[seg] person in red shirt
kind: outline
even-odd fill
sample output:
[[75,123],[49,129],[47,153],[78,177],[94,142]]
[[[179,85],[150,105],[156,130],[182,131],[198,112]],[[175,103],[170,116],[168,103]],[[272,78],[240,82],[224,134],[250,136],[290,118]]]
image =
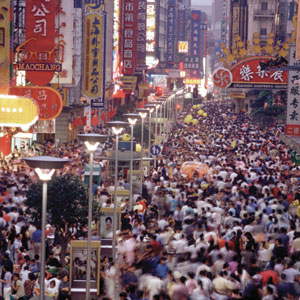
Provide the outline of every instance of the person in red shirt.
[[152,239],[150,243],[148,244],[151,246],[154,253],[154,255],[160,255],[161,251],[162,251],[162,247],[160,243],[156,240],[156,236],[154,235],[152,235],[151,238]]
[[267,270],[260,273],[260,274],[262,277],[262,282],[263,286],[267,285],[269,281],[270,278],[272,278],[273,283],[276,287],[278,283],[278,273],[275,271],[271,269],[269,270]]

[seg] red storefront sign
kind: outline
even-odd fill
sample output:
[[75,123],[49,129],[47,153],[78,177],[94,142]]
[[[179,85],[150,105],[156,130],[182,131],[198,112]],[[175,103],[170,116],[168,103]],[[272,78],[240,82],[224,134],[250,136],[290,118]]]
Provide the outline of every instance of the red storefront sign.
[[136,53],[137,45],[136,41],[137,25],[136,27],[138,12],[137,7],[138,1],[132,0],[122,0],[121,11],[121,59],[123,66],[123,75],[132,75],[135,69],[137,57],[137,51]]
[[57,91],[52,88],[48,87],[28,87],[11,87],[9,93],[11,94],[9,95],[24,96],[34,99],[38,103],[39,109],[39,120],[51,120],[56,118],[61,113],[63,106],[63,102],[61,96]]
[[[41,64],[46,63],[50,64],[55,62],[55,58],[59,51],[59,48],[64,45],[55,45],[55,10],[56,0],[26,0],[26,40],[24,44],[25,49],[20,49],[22,53],[18,52],[19,59],[23,62]],[[46,85],[51,81],[54,75],[54,71],[26,71],[26,79],[30,81],[32,84],[41,85]]]
[[231,67],[232,79],[232,84],[229,88],[251,88],[274,89],[286,89],[287,85],[288,75],[288,71],[272,70],[262,70],[260,66],[260,62],[265,62],[271,59],[275,59],[273,57],[265,56],[257,56],[248,58],[238,63]]

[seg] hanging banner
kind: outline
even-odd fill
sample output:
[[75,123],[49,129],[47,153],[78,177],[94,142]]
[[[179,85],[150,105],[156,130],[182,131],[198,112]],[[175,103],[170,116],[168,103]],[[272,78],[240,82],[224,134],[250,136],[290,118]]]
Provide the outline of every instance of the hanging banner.
[[300,60],[300,4],[298,4],[298,13],[296,33],[296,60]]
[[[201,11],[199,10],[192,10],[192,14],[191,33],[191,54],[192,56],[200,58],[201,50],[201,46],[200,42],[201,36]],[[191,75],[197,77],[201,76],[200,75],[200,70],[198,69],[193,69],[195,70],[191,70]]]
[[49,87],[33,87],[30,86],[26,87],[12,87],[9,91],[10,95],[14,95],[28,97],[34,99],[37,103],[39,107],[39,120],[51,120],[59,116],[62,110],[63,106],[63,102],[61,97],[59,93],[53,89]]
[[169,0],[168,4],[167,17],[167,49],[166,62],[170,64],[174,64],[175,62],[175,33],[176,23],[175,25],[176,19],[176,1],[172,0]]
[[[300,80],[300,74],[296,71],[289,71],[288,78],[288,84],[287,103],[287,107],[286,130],[286,134],[293,136],[300,136],[300,86],[294,83]],[[294,65],[299,65],[299,63],[296,59],[296,48],[294,44],[290,48],[289,65],[293,66]]]
[[101,103],[104,107],[104,102],[103,95],[104,97],[103,77],[103,53],[104,21],[104,17],[97,14],[90,14],[85,17],[85,44],[84,63],[83,86],[83,95],[88,97],[92,100],[97,100],[97,103]]
[[0,94],[7,94],[10,84],[10,11],[11,13],[10,4],[10,0],[5,0],[1,2],[1,14],[3,18],[0,19]]
[[178,16],[178,39],[179,41],[183,41],[186,40],[186,11],[184,5],[182,5],[179,7]]
[[136,33],[137,13],[137,4],[135,0],[122,0],[122,7],[121,12],[122,20],[121,25],[122,23],[121,30],[121,43],[122,47],[121,56],[121,60],[123,63],[123,75],[131,75],[134,73],[136,64],[136,57],[137,55],[136,50],[137,46],[136,39],[137,31]]
[[58,24],[58,30],[55,43],[61,43],[64,45],[61,49],[63,58],[61,66],[61,70],[58,74],[58,76],[55,76],[51,83],[68,84],[72,84],[72,75],[73,53],[73,6],[71,5],[69,0],[62,0],[58,2],[58,13],[56,16],[56,24]]
[[[61,62],[57,56],[61,53],[64,46],[64,41],[55,45],[55,26],[56,0],[26,0],[26,41],[22,44],[16,50],[19,62],[34,64],[38,64],[40,65],[57,63]],[[42,71],[38,70],[30,71],[26,71],[26,79],[30,81],[32,84],[41,85],[46,85],[51,81],[54,75],[54,71]]]
[[139,71],[141,71],[145,69],[146,59],[146,30],[147,10],[147,0],[138,0],[138,22],[137,43],[138,55],[137,68],[135,68]]

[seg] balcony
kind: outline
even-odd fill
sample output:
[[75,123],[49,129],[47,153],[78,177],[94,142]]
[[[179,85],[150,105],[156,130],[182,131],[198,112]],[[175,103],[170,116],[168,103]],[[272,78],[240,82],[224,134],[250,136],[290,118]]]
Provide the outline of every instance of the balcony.
[[274,18],[275,16],[275,15],[274,11],[270,10],[255,9],[254,12],[254,17],[257,18]]

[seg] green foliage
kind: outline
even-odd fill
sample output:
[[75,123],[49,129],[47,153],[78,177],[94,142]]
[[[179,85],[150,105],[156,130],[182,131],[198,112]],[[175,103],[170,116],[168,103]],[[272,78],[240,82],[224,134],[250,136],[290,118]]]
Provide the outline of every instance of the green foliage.
[[[74,223],[87,224],[88,191],[87,187],[84,183],[78,176],[74,176],[71,174],[66,174],[62,176],[56,176],[48,183],[47,212],[47,221],[53,224],[59,233],[65,230],[67,225],[74,224]],[[26,204],[30,209],[33,220],[40,224],[41,220],[42,198],[42,183],[38,182],[31,185],[27,193],[27,199]]]
[[252,101],[251,103],[251,107],[254,108],[262,108],[264,107],[264,103],[267,102],[268,104],[272,104],[273,99],[272,95],[272,91],[264,90],[265,91],[260,91],[258,95],[257,96],[256,101]]

